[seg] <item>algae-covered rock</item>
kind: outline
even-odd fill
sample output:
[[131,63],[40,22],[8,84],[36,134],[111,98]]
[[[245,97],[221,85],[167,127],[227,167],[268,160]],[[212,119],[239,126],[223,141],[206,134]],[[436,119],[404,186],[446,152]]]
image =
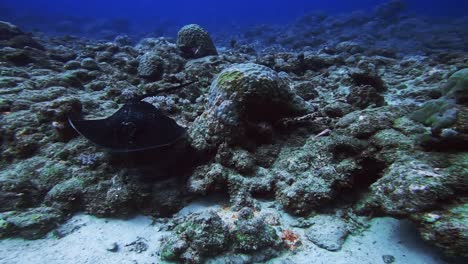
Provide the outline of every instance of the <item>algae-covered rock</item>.
[[[366,142],[351,137],[340,135],[333,135],[329,137],[317,138],[314,136],[310,137],[305,145],[300,148],[283,149],[274,165],[275,185],[275,195],[276,199],[284,208],[287,212],[298,215],[306,215],[310,213],[314,210],[322,208],[329,204],[343,188],[350,188],[352,185],[353,177],[361,170],[365,170],[356,161],[367,147]],[[359,178],[354,181],[361,181]]]
[[225,166],[233,169],[243,174],[250,174],[254,172],[255,168],[255,161],[252,154],[247,151],[242,149],[237,149],[231,150],[225,145],[227,144],[222,144],[220,147],[216,156],[216,161]]
[[157,217],[168,217],[172,215],[177,212],[184,207],[191,198],[187,193],[184,186],[176,179],[172,178],[167,180],[157,182],[152,185],[150,210],[151,214]]
[[380,147],[384,149],[395,148],[400,150],[405,149],[410,149],[414,146],[414,141],[409,138],[409,137],[398,131],[393,129],[386,129],[378,132],[370,138],[371,142]]
[[178,33],[177,42],[177,47],[181,50],[184,57],[189,58],[199,58],[211,55],[218,55],[217,51],[207,31],[198,25],[194,24],[183,26]]
[[309,212],[313,209],[321,207],[329,203],[332,199],[334,195],[334,191],[332,187],[332,182],[329,182],[318,176],[309,173],[305,173],[296,178],[294,183],[290,185],[282,182],[277,185],[277,193],[276,195],[278,202],[284,206],[286,210],[299,215],[303,215]]
[[207,211],[200,213],[194,213],[178,220],[176,226],[173,230],[171,235],[163,243],[160,253],[162,260],[183,262],[184,263],[204,263],[209,260],[213,260],[213,257],[229,254],[233,252],[244,254],[255,259],[261,259],[266,260],[273,257],[278,256],[281,251],[281,242],[274,228],[270,225],[266,223],[263,216],[254,216],[253,210],[249,208],[243,208],[231,217],[237,220],[229,225],[213,210]]
[[341,117],[351,112],[352,112],[353,108],[350,104],[342,102],[336,101],[338,102],[333,102],[327,105],[323,108],[323,110],[327,116],[334,118]]
[[451,256],[457,256],[468,257],[468,253],[466,250],[468,247],[468,204],[466,201],[461,203],[452,205],[444,206],[443,209],[416,215],[412,217],[414,221],[418,221],[418,228],[423,239],[440,248],[447,254]]
[[320,95],[318,93],[314,88],[314,84],[310,82],[301,82],[294,85],[294,89],[298,95],[304,99],[305,100],[311,100],[316,98]]
[[430,126],[433,131],[439,131],[443,128],[451,127],[456,121],[457,115],[458,110],[456,105],[451,102],[444,99],[440,99],[436,100],[432,100],[427,102],[419,109],[414,112],[410,115],[410,118],[423,124],[427,126]]
[[56,209],[48,207],[39,207],[26,210],[27,211],[12,211],[0,213],[0,238],[6,237],[17,236],[27,239],[36,239],[40,238],[48,232],[59,225],[64,219],[63,213]]
[[356,107],[363,109],[371,105],[378,106],[383,106],[385,102],[384,99],[373,86],[367,85],[362,85],[360,86],[353,86],[350,88],[350,92],[346,98],[348,103]]
[[240,252],[249,253],[258,252],[266,248],[279,248],[280,244],[280,241],[275,229],[271,226],[265,223],[261,217],[254,217],[252,213],[249,214],[250,208],[244,208],[239,213],[239,218],[235,221],[233,230],[231,231],[235,250]]
[[85,186],[84,181],[78,178],[72,178],[55,185],[47,194],[44,199],[46,204],[50,206],[55,208],[59,208],[63,211],[72,211],[80,208],[82,200],[82,193]]
[[0,212],[19,210],[19,209],[26,208],[36,205],[41,201],[44,192],[28,179],[23,179],[16,177],[12,178],[0,179]]
[[467,149],[466,145],[468,142],[468,107],[465,105],[457,103],[455,100],[450,98],[450,93],[445,97],[435,100],[428,101],[415,111],[409,115],[411,119],[431,128],[431,134],[426,134],[420,138],[420,144],[426,148],[431,149],[448,150],[446,149],[460,150]]
[[102,181],[94,185],[88,187],[83,190],[83,198],[84,210],[88,213],[100,216],[127,216],[133,213],[137,208],[135,198],[136,194],[132,188],[131,184],[124,181],[121,176],[116,175],[113,179]]
[[49,122],[54,122],[52,121],[60,122],[63,124],[67,122],[67,118],[70,116],[79,116],[82,110],[82,106],[81,101],[77,99],[72,97],[63,97],[52,101],[48,101],[40,104],[36,104],[33,108],[36,114],[38,119],[40,123]]
[[193,140],[194,147],[201,150],[207,150],[215,148],[223,142],[234,143],[244,138],[248,128],[247,124],[263,121],[271,122],[285,116],[304,113],[312,109],[300,97],[291,92],[289,85],[278,73],[267,67],[251,63],[234,65],[222,71],[211,84],[207,108],[203,114],[196,119],[189,132]]
[[98,64],[94,59],[90,58],[86,58],[81,61],[81,67],[84,69],[92,71],[93,70],[99,70],[100,68]]
[[213,211],[208,211],[201,213],[195,213],[188,216],[175,227],[173,236],[163,243],[161,250],[160,255],[163,260],[176,261],[187,263],[203,263],[203,259],[210,256],[214,256],[222,252],[227,249],[229,238],[228,230],[226,225],[220,217]]
[[402,156],[385,170],[383,176],[370,186],[371,194],[370,192],[371,199],[381,210],[390,215],[401,216],[408,216],[415,213],[434,208],[440,201],[450,198],[454,195],[454,187],[459,180],[463,179],[463,175],[451,174],[444,169],[436,168],[427,161],[407,155]]
[[188,181],[188,188],[191,193],[202,194],[212,193],[221,191],[225,188],[226,184],[227,175],[226,170],[223,166],[217,163],[212,164],[199,166],[195,169]]
[[341,133],[353,136],[362,139],[370,137],[378,131],[384,129],[391,127],[395,119],[401,115],[401,109],[399,109],[388,107],[376,107],[378,108],[367,109],[359,111],[355,111],[348,114],[344,116],[338,121],[336,125],[341,131]]
[[383,92],[387,90],[387,88],[384,82],[381,77],[375,74],[370,73],[366,72],[355,72],[351,74],[350,75],[350,76],[354,84],[358,86],[368,86],[366,85],[373,87],[378,93]]
[[444,90],[445,95],[449,97],[454,97],[458,104],[465,104],[465,106],[468,102],[468,68],[466,68],[458,71],[454,73],[449,77],[448,82]]
[[448,82],[444,88],[443,92],[444,96],[436,100],[432,100],[425,103],[418,109],[409,115],[410,118],[431,128],[432,135],[427,135],[420,140],[422,145],[429,148],[444,149],[464,149],[462,146],[468,142],[468,108],[466,104],[468,101],[468,69],[463,69],[456,72],[449,77]]

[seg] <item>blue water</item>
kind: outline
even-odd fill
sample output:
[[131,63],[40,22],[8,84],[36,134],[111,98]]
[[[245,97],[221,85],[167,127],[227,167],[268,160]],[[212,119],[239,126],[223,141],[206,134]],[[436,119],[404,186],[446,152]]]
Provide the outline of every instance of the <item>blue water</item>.
[[[319,11],[331,15],[343,13],[348,13],[358,10],[372,10],[378,5],[388,1],[382,0],[361,0],[357,1],[343,0],[241,0],[231,1],[209,0],[131,0],[0,0],[0,20],[7,20],[19,25],[27,30],[54,31],[58,28],[65,33],[80,33],[79,26],[96,20],[101,23],[112,23],[115,30],[126,32],[151,32],[162,35],[173,31],[172,29],[188,23],[197,23],[212,31],[256,24],[282,24],[290,22],[302,15]],[[406,0],[408,13],[431,16],[448,17],[456,17],[468,15],[468,0]]]

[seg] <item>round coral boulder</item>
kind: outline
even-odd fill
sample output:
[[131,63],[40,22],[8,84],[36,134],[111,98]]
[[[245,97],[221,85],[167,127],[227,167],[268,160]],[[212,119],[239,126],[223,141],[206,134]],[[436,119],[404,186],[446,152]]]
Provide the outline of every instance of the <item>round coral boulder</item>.
[[182,55],[186,58],[199,58],[211,55],[218,55],[217,51],[210,36],[209,36],[208,32],[198,25],[194,24],[183,26],[178,33],[177,43],[177,47],[182,51]]
[[223,141],[234,142],[245,137],[246,129],[254,124],[273,122],[283,117],[305,113],[313,109],[301,98],[292,92],[286,78],[268,67],[252,63],[234,65],[222,71],[211,84],[207,107],[204,113],[195,120],[190,132],[196,148],[205,149],[219,146]]

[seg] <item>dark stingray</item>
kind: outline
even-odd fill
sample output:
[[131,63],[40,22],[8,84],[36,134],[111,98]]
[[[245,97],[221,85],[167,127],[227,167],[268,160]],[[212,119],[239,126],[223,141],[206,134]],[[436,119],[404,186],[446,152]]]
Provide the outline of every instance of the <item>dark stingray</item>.
[[[90,120],[76,120],[68,119],[71,126],[80,134],[92,142],[98,145],[116,152],[132,152],[158,148],[171,145],[186,134],[186,130],[169,117],[165,115],[151,104],[143,101],[138,100],[150,95],[135,97],[133,100],[126,104],[110,117],[104,119]],[[189,85],[185,84],[171,89],[180,88]]]

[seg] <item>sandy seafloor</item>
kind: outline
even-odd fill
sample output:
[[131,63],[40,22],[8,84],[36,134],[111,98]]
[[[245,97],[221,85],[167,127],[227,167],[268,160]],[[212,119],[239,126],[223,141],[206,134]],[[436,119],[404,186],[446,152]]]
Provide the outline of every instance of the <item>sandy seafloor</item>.
[[[118,219],[100,218],[83,214],[77,214],[58,229],[62,232],[68,234],[61,238],[54,237],[54,230],[43,239],[35,240],[26,240],[17,238],[0,240],[0,264],[29,264],[90,263],[90,264],[131,263],[147,264],[154,263],[169,263],[160,260],[156,253],[160,246],[162,237],[170,233],[161,230],[163,224],[154,222],[151,217],[141,216],[136,216],[130,219]],[[442,254],[435,248],[422,241],[413,225],[407,221],[388,217],[372,218],[369,229],[358,235],[350,235],[345,242],[341,250],[334,252],[323,249],[304,239],[302,247],[296,254],[287,253],[266,263],[308,263],[325,264],[329,263],[344,264],[358,263],[367,264],[385,263],[383,259],[384,254],[394,256],[394,264],[428,264],[451,263],[443,259]],[[190,213],[217,207],[217,205],[208,204],[204,201],[199,201],[191,204],[180,211],[179,215]],[[140,252],[137,242],[142,242],[147,245],[147,249]],[[114,243],[119,246],[116,252],[110,251]]]

